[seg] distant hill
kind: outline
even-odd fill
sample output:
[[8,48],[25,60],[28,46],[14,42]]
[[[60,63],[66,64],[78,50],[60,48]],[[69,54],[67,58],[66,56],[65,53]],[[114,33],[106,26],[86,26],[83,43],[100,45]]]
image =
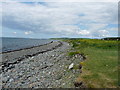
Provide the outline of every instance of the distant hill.
[[[71,39],[70,40],[83,39],[92,39],[90,38],[69,38],[65,37],[66,38],[51,38],[49,39],[58,40],[68,40]],[[107,38],[103,38],[100,40],[120,40],[120,37],[105,37]],[[95,38],[93,39],[97,39],[99,38]]]
[[120,37],[108,37],[106,38],[102,38],[102,40],[120,40]]
[[70,40],[82,39],[91,39],[89,38],[51,38],[49,39],[61,40],[65,40],[72,39]]

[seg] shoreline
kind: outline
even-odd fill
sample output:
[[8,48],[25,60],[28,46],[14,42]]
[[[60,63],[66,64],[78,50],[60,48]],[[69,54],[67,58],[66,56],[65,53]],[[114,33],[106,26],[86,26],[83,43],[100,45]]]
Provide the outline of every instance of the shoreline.
[[6,51],[0,52],[0,54],[3,54],[12,52],[24,50],[33,48],[42,46],[50,44],[54,42],[55,41],[51,41],[51,42],[40,45],[30,47],[26,48],[16,49],[17,50]]
[[[2,55],[2,64],[1,62],[2,67],[2,71],[4,72],[4,68],[7,68],[8,66],[8,69],[13,67],[9,67],[10,65],[19,63],[21,61],[24,59],[26,59],[37,55],[43,53],[54,50],[55,49],[61,46],[62,46],[62,42],[59,41],[55,42],[52,41],[52,42],[45,44],[33,47],[22,49],[8,52],[0,54]],[[34,51],[35,52],[32,51],[33,49]],[[15,54],[17,55],[14,55]]]
[[9,69],[3,72],[2,73],[2,87],[5,88],[38,88],[36,87],[40,88],[55,87],[60,87],[60,84],[63,85],[67,82],[62,78],[66,76],[64,75],[69,75],[65,68],[69,68],[68,67],[71,62],[67,57],[66,54],[70,48],[69,44],[65,42],[60,41],[58,41],[62,43],[59,43],[57,42],[54,48],[52,44],[52,50],[46,51],[48,52],[41,53],[37,55],[25,58],[21,61],[18,63],[11,64]]
[[[8,64],[10,64],[9,66],[5,66],[3,70],[2,72],[1,70],[2,86],[4,88],[62,88],[71,88],[75,87],[74,84],[75,80],[77,76],[80,72],[80,71],[81,70],[77,69],[70,70],[69,67],[71,64],[72,63],[77,64],[80,62],[80,58],[78,57],[70,57],[67,55],[71,48],[71,47],[68,42],[58,41],[53,45],[55,46],[54,48],[52,43],[52,46],[50,43],[49,47],[50,45],[52,49],[47,51],[43,51],[43,53],[38,53],[37,55],[31,56],[31,55],[24,58],[21,59],[23,60],[18,61],[16,58],[13,60],[14,62],[9,61]],[[47,47],[48,46],[45,46],[45,50]],[[33,50],[30,52],[34,52]],[[17,53],[13,53],[11,54],[15,54]],[[50,47],[47,48],[50,49]]]

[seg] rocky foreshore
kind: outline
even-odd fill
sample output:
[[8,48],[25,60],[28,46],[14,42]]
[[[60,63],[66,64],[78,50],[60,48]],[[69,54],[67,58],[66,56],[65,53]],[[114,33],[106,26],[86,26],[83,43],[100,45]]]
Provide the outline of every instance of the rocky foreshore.
[[55,42],[52,42],[42,45],[29,48],[17,50],[14,51],[4,52],[0,55],[2,55],[2,62],[0,64],[2,67],[2,71],[5,72],[9,69],[14,68],[14,64],[16,64],[27,58],[29,58],[37,55],[43,53],[54,50],[55,49],[58,47],[62,46],[62,43],[59,41]]
[[[74,58],[71,58],[66,55],[70,48],[70,46],[69,44],[65,42],[58,41],[56,42],[55,42],[38,47],[33,48],[25,50],[6,53],[3,56],[3,63],[1,64],[2,68],[1,74],[2,78],[2,87],[5,88],[57,88],[64,87],[62,88],[74,87],[74,85],[73,83],[77,74],[74,73],[79,73],[79,69],[78,71],[72,70],[71,72],[68,68],[71,63],[76,63],[76,64],[80,62],[80,60],[75,61]],[[20,59],[21,58],[23,59]]]

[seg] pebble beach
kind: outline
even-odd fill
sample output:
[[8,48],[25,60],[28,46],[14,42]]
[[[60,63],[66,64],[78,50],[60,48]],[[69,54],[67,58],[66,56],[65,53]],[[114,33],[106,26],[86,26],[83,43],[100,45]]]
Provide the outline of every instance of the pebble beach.
[[68,43],[60,41],[56,41],[43,45],[39,46],[21,50],[16,51],[7,53],[0,54],[2,55],[2,62],[0,63],[2,80],[2,87],[5,88],[62,88],[60,87],[67,88],[74,87],[73,83],[75,79],[76,75],[75,73],[79,73],[79,71],[68,71],[68,68],[71,63],[77,63],[81,60],[74,61],[74,58],[72,58],[68,57],[67,53],[70,49],[71,47]]

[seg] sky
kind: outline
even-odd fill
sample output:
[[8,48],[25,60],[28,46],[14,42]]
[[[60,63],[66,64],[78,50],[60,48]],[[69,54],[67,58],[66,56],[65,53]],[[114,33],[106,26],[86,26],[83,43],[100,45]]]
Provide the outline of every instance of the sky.
[[46,0],[41,2],[37,2],[33,1],[29,2],[18,2],[17,0],[14,2],[3,2],[0,5],[3,8],[0,10],[0,14],[2,21],[0,25],[0,30],[2,31],[0,35],[3,37],[14,37],[33,38],[59,38],[63,37],[76,38],[97,38],[110,37],[114,37],[118,36],[118,2],[72,2],[74,1],[68,2],[47,2]]

